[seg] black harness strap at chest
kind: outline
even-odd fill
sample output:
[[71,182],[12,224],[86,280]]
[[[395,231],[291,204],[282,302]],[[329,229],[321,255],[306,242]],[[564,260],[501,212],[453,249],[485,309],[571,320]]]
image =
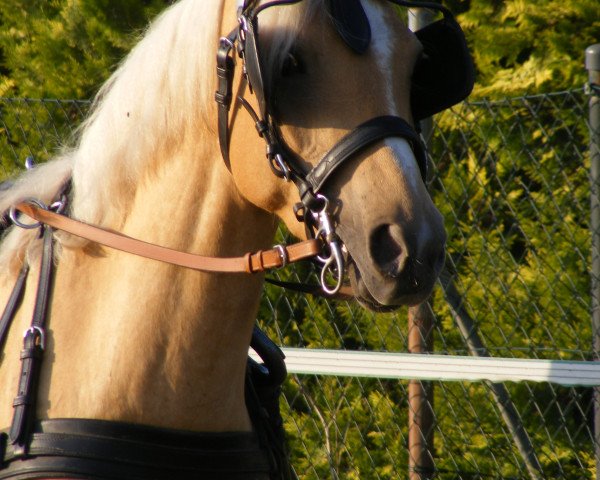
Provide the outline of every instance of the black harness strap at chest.
[[0,479],[28,479],[72,476],[78,478],[110,480],[185,480],[196,477],[205,480],[270,480],[270,460],[266,451],[260,447],[256,434],[252,432],[200,433],[101,420],[77,419],[54,419],[34,423],[32,431],[27,461],[18,461],[20,455],[9,444],[4,459],[6,468],[0,469]]

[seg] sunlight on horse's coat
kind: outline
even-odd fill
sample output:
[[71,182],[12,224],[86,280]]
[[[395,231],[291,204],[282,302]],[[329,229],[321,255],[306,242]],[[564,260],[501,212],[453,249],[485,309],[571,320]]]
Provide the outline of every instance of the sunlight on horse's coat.
[[[298,237],[305,235],[293,212],[299,191],[272,174],[253,121],[236,101],[231,113],[231,171],[221,157],[216,131],[215,82],[215,51],[219,37],[237,26],[235,0],[181,0],[160,17],[100,91],[89,119],[82,125],[77,147],[27,175],[15,190],[0,193],[0,210],[32,195],[48,203],[71,173],[73,185],[72,216],[168,247],[214,256],[233,256],[270,247],[277,224],[276,213]],[[63,234],[49,325],[48,346],[39,393],[38,418],[98,418],[201,431],[247,431],[251,429],[243,394],[247,350],[262,285],[262,276],[198,273],[107,249],[88,246]],[[410,119],[410,75],[420,48],[389,4],[374,0],[363,2],[375,29],[374,48],[362,57],[348,50],[333,30],[320,0],[311,0],[266,11],[260,19],[268,66],[282,65],[282,52],[300,51],[305,71],[294,78],[283,78],[280,71],[270,71],[283,136],[306,165],[313,165],[330,147],[360,123],[379,115],[397,115]],[[444,233],[441,217],[431,202],[411,152],[404,140],[383,141],[358,153],[325,188],[337,209],[339,230],[353,260],[352,282],[366,304],[392,306],[421,301],[429,294],[443,258]],[[0,425],[10,425],[10,406],[16,390],[22,334],[30,320],[34,286],[32,281],[6,344],[0,366]],[[35,234],[14,230],[2,246],[2,302],[7,297],[27,242],[33,242]],[[233,90],[255,102],[238,76]],[[404,263],[415,258],[421,263],[411,266],[408,280],[401,278]]]

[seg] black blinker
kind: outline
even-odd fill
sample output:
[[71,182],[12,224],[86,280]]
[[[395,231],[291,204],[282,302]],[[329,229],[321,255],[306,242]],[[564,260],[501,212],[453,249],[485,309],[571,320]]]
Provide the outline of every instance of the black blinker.
[[355,52],[359,54],[363,54],[369,46],[371,39],[371,31],[369,21],[363,8],[359,0],[328,0],[327,5],[330,14],[334,23],[334,27],[344,42]]
[[474,86],[475,74],[474,65],[462,29],[451,14],[444,14],[444,18],[425,27],[415,33],[422,44],[424,49],[424,55],[417,63],[413,72],[411,92],[411,106],[414,120],[418,121],[440,112],[464,100],[471,92]]

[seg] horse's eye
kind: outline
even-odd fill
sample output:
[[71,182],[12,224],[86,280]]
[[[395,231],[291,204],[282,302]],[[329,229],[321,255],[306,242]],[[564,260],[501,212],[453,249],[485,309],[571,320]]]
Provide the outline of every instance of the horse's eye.
[[296,53],[288,53],[283,63],[281,70],[281,75],[284,77],[289,77],[298,74],[305,73],[304,65],[300,56]]

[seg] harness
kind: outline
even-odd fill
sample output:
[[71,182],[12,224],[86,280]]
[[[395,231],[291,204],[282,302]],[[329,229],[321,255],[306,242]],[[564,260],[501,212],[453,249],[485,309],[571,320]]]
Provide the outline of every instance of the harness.
[[[305,224],[309,240],[293,245],[279,245],[270,250],[249,253],[242,257],[225,259],[199,256],[154,245],[72,219],[65,215],[66,195],[49,207],[33,198],[11,208],[10,217],[18,227],[39,229],[44,244],[32,324],[25,333],[19,390],[14,402],[13,422],[8,432],[0,434],[0,479],[75,476],[102,479],[177,479],[190,477],[240,479],[288,478],[290,474],[283,446],[283,429],[278,403],[281,385],[287,374],[281,350],[255,328],[251,345],[263,359],[263,365],[249,360],[245,399],[256,432],[249,434],[201,434],[110,422],[71,419],[35,421],[37,383],[45,346],[45,320],[53,282],[53,229],[60,229],[106,246],[185,267],[208,272],[258,272],[306,259],[315,259],[321,266],[321,290],[328,296],[345,294],[342,282],[345,266],[343,246],[336,234],[324,188],[340,167],[362,150],[388,137],[401,137],[412,147],[424,181],[427,173],[427,155],[419,134],[405,119],[397,116],[378,116],[359,125],[334,145],[312,169],[305,169],[300,157],[286,145],[271,100],[271,86],[267,83],[259,42],[259,14],[272,7],[296,4],[303,0],[276,0],[260,4],[258,0],[244,0],[239,6],[237,27],[220,40],[217,55],[218,88],[214,96],[218,106],[218,131],[222,157],[229,166],[229,112],[233,99],[232,91],[236,53],[242,62],[241,76],[257,98],[258,112],[243,98],[237,99],[253,119],[258,135],[265,141],[266,157],[275,175],[296,185],[300,201],[295,207],[296,217]],[[415,33],[424,46],[424,54],[417,64],[412,78],[411,107],[416,122],[463,100],[471,91],[474,81],[474,68],[462,30],[448,9],[436,3],[386,0],[399,6],[434,9],[444,18]],[[359,56],[368,49],[371,37],[369,21],[359,0],[325,0],[334,27],[345,44]],[[0,321],[0,349],[4,343],[10,323],[21,303],[28,273],[26,264],[20,273]],[[23,223],[20,212],[37,221],[33,224]],[[313,288],[302,285],[295,288],[314,294]]]

